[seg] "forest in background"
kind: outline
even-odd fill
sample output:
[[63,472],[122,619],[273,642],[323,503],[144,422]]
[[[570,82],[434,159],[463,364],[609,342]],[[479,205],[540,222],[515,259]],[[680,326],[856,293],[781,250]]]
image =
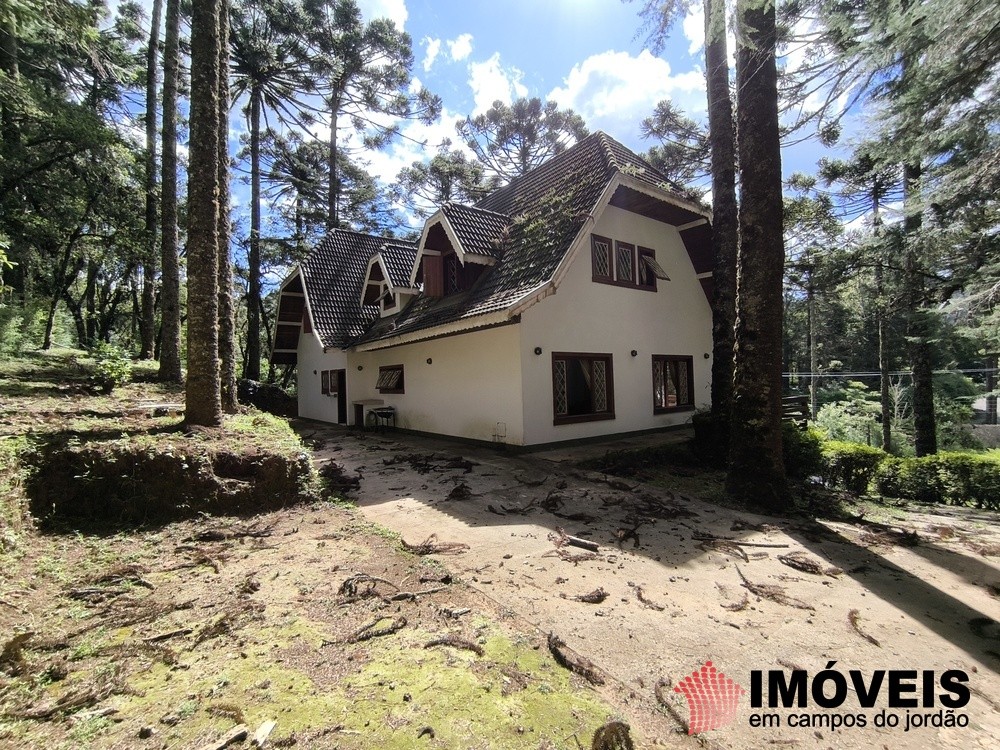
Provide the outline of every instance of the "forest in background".
[[[214,111],[223,113],[200,146],[225,152],[215,195],[228,196],[227,179],[249,182],[250,206],[215,208],[216,276],[234,307],[228,318],[215,311],[200,322],[231,337],[221,345],[223,377],[293,383],[292,373],[267,365],[275,296],[264,280],[295,262],[331,227],[406,235],[431,206],[446,200],[466,201],[536,166],[588,132],[580,116],[536,99],[519,100],[457,123],[455,143],[427,144],[427,159],[401,172],[393,186],[383,185],[360,166],[364,152],[344,148],[342,133],[355,132],[363,149],[378,149],[400,135],[399,122],[439,117],[440,100],[431,92],[411,88],[412,41],[386,19],[365,21],[353,0],[264,0],[209,4],[156,0],[149,16],[136,3],[122,3],[112,17],[103,0],[0,0],[0,355],[59,345],[95,350],[113,374],[131,357],[160,359],[163,378],[177,380],[186,357],[194,280],[192,234],[204,203],[186,198],[197,189],[185,164],[197,162],[195,79],[198,17],[210,5],[215,14]],[[766,282],[745,284],[744,301],[767,287],[769,367],[743,366],[747,375],[787,372],[779,388],[736,379],[736,388],[768,395],[810,393],[813,416],[834,437],[917,455],[978,446],[968,428],[973,401],[997,386],[989,379],[1000,344],[999,128],[1000,7],[982,0],[797,1],[724,3],[706,0],[706,59],[709,123],[698,123],[663,101],[643,124],[653,144],[647,157],[690,192],[703,192],[710,178],[718,259],[715,285],[730,295],[717,301],[716,344],[716,385],[731,385],[737,356],[736,277],[765,271]],[[808,137],[842,149],[774,190],[779,141],[786,146]],[[690,1],[647,0],[642,9],[651,46],[662,45]],[[237,153],[209,142],[230,117],[244,121],[247,130]],[[772,119],[776,136],[753,152],[749,136],[754,116]],[[767,229],[767,269],[750,239],[752,227]],[[861,136],[844,137],[844,124],[861,119]],[[712,393],[724,413],[733,393]],[[317,123],[329,128],[329,139],[313,138]],[[730,71],[728,49],[735,39],[736,71]],[[757,445],[772,456],[776,442]],[[786,66],[790,49],[802,61]],[[757,74],[771,66],[773,82]]]

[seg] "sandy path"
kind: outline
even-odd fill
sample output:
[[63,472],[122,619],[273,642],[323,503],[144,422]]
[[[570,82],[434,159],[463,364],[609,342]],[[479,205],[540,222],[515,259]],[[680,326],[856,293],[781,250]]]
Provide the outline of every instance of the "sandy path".
[[[745,695],[734,723],[705,735],[711,743],[730,748],[790,747],[899,748],[1000,746],[1000,624],[1000,602],[987,587],[1000,585],[997,558],[977,553],[983,545],[1000,545],[996,514],[941,507],[933,513],[896,512],[882,520],[896,529],[918,533],[916,547],[855,524],[791,522],[741,513],[657,488],[628,486],[571,468],[568,451],[513,457],[486,449],[397,434],[356,436],[336,429],[306,425],[302,434],[321,443],[316,459],[333,460],[363,477],[357,499],[364,515],[416,544],[434,533],[441,542],[465,542],[471,549],[459,555],[440,555],[440,561],[497,602],[543,632],[554,632],[634,694],[624,711],[650,742],[679,743],[665,712],[655,710],[653,687],[662,676],[676,682],[709,660],[748,690],[751,670],[767,670],[807,669],[810,679],[831,660],[849,681],[848,670],[861,670],[866,679],[876,670],[964,670],[973,692],[968,705],[956,711],[969,719],[968,727],[904,729],[907,710],[890,708],[901,720],[899,728],[873,728],[871,722],[888,705],[885,691],[870,710],[861,708],[852,689],[840,708],[775,708],[781,727],[750,727],[751,708]],[[577,562],[560,558],[551,537],[557,527],[600,544],[596,558]],[[865,715],[865,728],[791,727],[788,720],[801,713]],[[796,552],[826,568],[844,571],[814,574],[791,568],[776,558]],[[747,590],[740,573],[753,585],[777,586],[788,599],[783,604]],[[609,595],[598,605],[573,599],[600,588]],[[680,718],[689,717],[686,702],[668,690]],[[707,536],[734,539],[738,546],[704,542]],[[637,526],[636,535],[618,545],[618,536]],[[940,703],[911,713],[933,713],[943,708]],[[857,610],[858,633],[849,623],[850,611]]]

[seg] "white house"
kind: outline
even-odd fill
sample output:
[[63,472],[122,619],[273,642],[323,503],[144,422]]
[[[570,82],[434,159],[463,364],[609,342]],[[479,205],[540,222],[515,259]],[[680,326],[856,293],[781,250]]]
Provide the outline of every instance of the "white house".
[[712,344],[710,214],[678,193],[661,173],[606,134],[597,132],[472,206],[446,204],[428,219],[416,244],[338,230],[325,238],[282,284],[273,358],[276,363],[298,363],[299,416],[350,425],[366,418],[365,410],[394,407],[397,427],[422,432],[523,446],[664,428],[688,422],[694,409],[709,406]]

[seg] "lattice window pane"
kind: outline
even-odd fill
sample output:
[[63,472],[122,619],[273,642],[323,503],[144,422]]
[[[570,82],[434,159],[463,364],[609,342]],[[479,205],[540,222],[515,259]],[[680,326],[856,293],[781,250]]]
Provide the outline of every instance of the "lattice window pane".
[[397,368],[382,370],[380,373],[376,384],[376,388],[390,390],[397,389],[402,376],[402,370]]
[[459,264],[456,256],[449,256],[446,265],[446,293],[453,293],[460,290],[459,278]]
[[593,241],[593,275],[598,277],[611,278],[610,257],[611,259],[609,243],[597,240]]
[[658,359],[653,361],[654,406],[662,408],[666,406],[666,392],[664,382],[664,362]]
[[634,283],[634,270],[633,266],[634,250],[634,246],[624,243],[618,243],[616,250],[617,281]]
[[598,413],[607,411],[607,389],[606,362],[603,360],[592,360],[593,374],[593,393],[594,411]]
[[567,369],[566,360],[554,360],[553,374],[554,382],[554,389],[555,411],[556,415],[565,415],[568,411],[566,372]]
[[681,405],[686,405],[691,403],[689,382],[688,381],[688,368],[686,362],[677,362],[677,403]]

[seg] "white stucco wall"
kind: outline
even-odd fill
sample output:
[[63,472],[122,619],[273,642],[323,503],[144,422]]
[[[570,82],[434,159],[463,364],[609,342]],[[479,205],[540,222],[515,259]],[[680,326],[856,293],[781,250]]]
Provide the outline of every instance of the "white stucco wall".
[[[380,399],[397,409],[397,427],[491,442],[499,421],[506,431],[505,444],[521,445],[523,440],[523,412],[521,400],[521,366],[520,341],[517,324],[369,352],[350,353],[347,373],[349,401],[364,399]],[[380,366],[400,365],[404,367],[404,394],[381,394],[375,388]]]
[[[338,396],[323,395],[321,385],[321,374],[322,370],[344,369],[348,367],[348,354],[340,349],[331,350],[325,353],[316,335],[312,333],[301,333],[298,348],[297,383],[299,416],[329,422],[337,423]],[[348,387],[348,421],[351,417],[350,401],[352,397]]]
[[[525,444],[544,443],[662,427],[687,422],[692,411],[653,415],[652,354],[693,356],[695,405],[710,405],[711,360],[703,356],[712,352],[711,309],[677,230],[670,226],[611,206],[604,209],[591,233],[655,249],[657,260],[672,281],[658,280],[656,293],[593,282],[589,233],[556,292],[524,311],[519,329],[523,375]],[[612,353],[613,363],[615,419],[560,425],[553,425],[552,352]],[[542,355],[533,354],[536,347],[542,348]]]

